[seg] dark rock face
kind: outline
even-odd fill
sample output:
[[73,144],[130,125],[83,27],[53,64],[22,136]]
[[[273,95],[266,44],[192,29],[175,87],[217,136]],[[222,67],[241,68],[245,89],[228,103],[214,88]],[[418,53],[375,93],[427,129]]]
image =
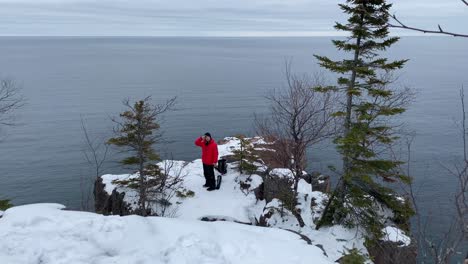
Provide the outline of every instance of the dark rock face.
[[103,213],[103,211],[107,204],[109,197],[109,196],[105,191],[104,189],[105,185],[102,181],[102,178],[99,177],[95,180],[93,193],[94,195],[94,200],[95,212],[98,213]]
[[206,222],[215,222],[219,221],[224,222],[230,222],[247,225],[252,225],[252,223],[250,223],[239,221],[238,220],[227,217],[217,216],[204,216],[206,217],[202,217],[198,220]]
[[226,161],[226,163],[232,163],[237,161],[234,155],[229,155],[225,156],[219,157],[225,159]]
[[373,260],[375,264],[391,264],[395,263],[404,264],[415,264],[417,256],[417,247],[414,243],[408,246],[402,246],[398,243],[386,241],[380,241],[376,244],[368,247],[368,251]]
[[258,187],[253,190],[256,198],[258,200],[263,200],[265,199],[264,192],[264,183],[262,182]]
[[325,193],[328,193],[330,190],[330,177],[319,173],[313,173],[307,176],[306,175],[305,180],[312,185],[312,189],[313,191],[317,191]]
[[130,208],[132,208],[124,201],[125,193],[119,193],[114,189],[110,196],[105,190],[105,185],[100,177],[96,179],[94,187],[95,207],[95,212],[100,213],[106,215],[118,215],[122,216],[126,215],[135,214]]
[[258,226],[267,227],[269,227],[268,221],[273,215],[275,213],[273,209],[269,209],[267,212],[263,212],[258,221]]
[[293,179],[291,178],[280,176],[268,174],[263,177],[264,180],[263,185],[263,196],[267,203],[271,202],[275,198],[276,198],[284,202],[290,202],[292,198],[293,193],[291,187],[294,183]]

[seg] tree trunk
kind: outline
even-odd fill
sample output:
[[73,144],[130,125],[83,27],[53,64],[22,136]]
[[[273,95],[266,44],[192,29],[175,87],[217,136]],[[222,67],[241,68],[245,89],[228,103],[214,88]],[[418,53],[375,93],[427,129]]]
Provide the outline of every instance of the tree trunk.
[[[357,75],[356,69],[357,65],[359,59],[361,42],[362,37],[358,36],[356,40],[356,44],[357,48],[354,54],[353,67],[350,80],[347,89],[346,115],[345,119],[344,130],[344,139],[349,135],[351,129],[352,115],[353,96],[350,92],[355,88],[355,84]],[[343,177],[349,175],[350,169],[350,159],[349,154],[345,149],[343,157],[343,174],[341,181],[338,182],[337,186],[328,201],[325,207],[321,218],[315,229],[318,230],[323,223],[324,217],[327,213],[331,204],[337,195],[342,202],[344,199],[346,187],[346,181]],[[361,27],[362,27],[364,16],[362,13],[361,18]]]
[[[357,74],[356,69],[359,58],[359,50],[361,43],[361,37],[358,37],[356,41],[356,46],[359,48],[355,51],[353,64],[354,66],[347,90],[346,116],[345,120],[344,135],[345,139],[349,134],[351,129],[353,96],[351,92],[355,87],[356,78]],[[344,173],[346,176],[349,172],[350,166],[350,160],[349,153],[346,153],[346,149],[343,158],[343,167]]]
[[144,169],[144,164],[142,154],[140,150],[139,156],[140,160],[139,169],[139,179],[140,183],[139,194],[139,201],[141,213],[142,216],[147,216],[146,205],[146,191]]

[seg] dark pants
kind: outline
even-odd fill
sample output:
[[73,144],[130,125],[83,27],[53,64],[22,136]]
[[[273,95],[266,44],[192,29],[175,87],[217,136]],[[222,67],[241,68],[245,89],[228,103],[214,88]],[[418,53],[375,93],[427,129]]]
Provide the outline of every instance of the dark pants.
[[204,175],[206,182],[206,183],[209,187],[213,187],[213,189],[216,185],[214,170],[214,165],[211,165],[203,164],[203,169]]

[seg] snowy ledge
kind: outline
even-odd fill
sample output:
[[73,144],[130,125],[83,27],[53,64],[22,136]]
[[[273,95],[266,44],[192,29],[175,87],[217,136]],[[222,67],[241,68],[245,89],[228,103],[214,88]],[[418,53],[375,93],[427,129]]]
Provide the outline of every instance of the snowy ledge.
[[388,226],[382,230],[383,234],[384,234],[383,241],[387,241],[397,243],[402,247],[405,246],[409,246],[411,243],[411,238],[407,236],[404,232],[396,227]]
[[320,249],[308,245],[295,234],[277,229],[255,227],[224,222],[208,223],[204,222],[169,218],[129,216],[124,217],[114,216],[103,216],[97,214],[62,210],[65,206],[57,204],[35,204],[15,207],[6,211],[4,217],[0,219],[0,263],[38,263],[47,264],[68,263],[72,264],[105,263],[125,264],[129,263],[156,264],[214,263],[219,264],[280,263],[315,263],[320,264],[333,263],[323,255]]
[[[254,174],[250,176],[238,174],[235,163],[228,163],[228,173],[224,175],[221,190],[208,193],[203,187],[204,179],[201,159],[190,162],[178,161],[164,161],[158,165],[163,168],[165,162],[174,162],[173,171],[185,175],[183,188],[192,191],[194,195],[188,198],[173,197],[170,202],[173,206],[168,210],[172,213],[168,216],[184,220],[196,221],[196,220],[229,222],[256,225],[263,220],[263,224],[273,229],[282,229],[292,231],[308,238],[312,244],[314,249],[321,248],[331,262],[341,258],[346,248],[358,248],[363,254],[367,254],[367,250],[364,246],[364,240],[355,229],[347,229],[341,226],[322,228],[317,232],[314,222],[320,215],[326,195],[321,192],[312,190],[312,185],[303,180],[299,182],[298,190],[299,194],[301,216],[307,225],[301,228],[295,217],[286,212],[281,215],[278,209],[282,207],[280,202],[275,200],[268,204],[263,200],[258,200],[255,193],[255,189],[264,183],[261,175]],[[114,180],[128,180],[136,175],[103,175],[102,179],[105,186],[105,191],[110,195],[115,189],[120,193],[125,193],[124,200],[128,205],[136,207],[138,197],[135,190],[116,185]],[[239,148],[240,141],[236,137],[224,138],[218,147],[220,156],[231,156],[234,150]],[[272,170],[269,175],[283,179],[291,179],[291,172],[287,169],[276,168]],[[261,147],[262,151],[268,151],[263,147],[271,144],[260,138],[249,139],[253,147]]]
[[[193,195],[185,197],[171,197],[170,218],[129,216],[105,216],[89,213],[64,211],[64,205],[52,204],[41,204],[15,207],[6,211],[0,221],[0,263],[78,263],[143,263],[234,263],[332,263],[341,258],[346,249],[357,248],[362,254],[368,254],[363,238],[359,230],[337,226],[327,227],[316,231],[314,221],[320,216],[326,196],[323,192],[313,190],[311,184],[301,179],[298,188],[298,208],[306,226],[300,227],[296,218],[288,210],[284,210],[280,200],[274,199],[269,202],[257,199],[255,190],[263,184],[263,178],[266,174],[241,175],[235,168],[235,163],[228,163],[228,173],[224,175],[221,190],[208,193],[202,186],[204,181],[201,159],[190,162],[181,161],[163,161],[160,165],[171,162],[174,173],[179,173],[185,176],[183,188],[192,191]],[[125,175],[102,175],[103,191],[109,195],[117,193],[130,206],[136,207],[137,193],[134,189],[124,187],[114,184],[115,180],[126,180],[136,175]],[[388,226],[385,230],[388,241],[396,242],[403,246],[409,243],[401,230]],[[219,147],[220,156],[229,156],[239,145],[239,140],[235,138],[227,138]],[[291,176],[288,170],[279,168],[267,174],[282,179],[287,179]],[[258,138],[252,138],[252,145],[261,142],[262,146],[269,144]],[[256,226],[262,221],[267,228]]]

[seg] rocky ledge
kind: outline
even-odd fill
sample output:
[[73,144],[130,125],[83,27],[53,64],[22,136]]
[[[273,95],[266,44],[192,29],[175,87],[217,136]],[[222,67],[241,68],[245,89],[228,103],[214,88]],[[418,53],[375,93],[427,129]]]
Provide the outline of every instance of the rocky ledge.
[[[232,151],[238,147],[238,141],[234,138],[228,138],[219,143],[220,155],[228,160],[229,174],[224,176],[222,190],[209,193],[200,187],[202,180],[200,160],[196,160],[190,163],[184,162],[177,163],[187,171],[189,182],[184,188],[195,191],[195,198],[180,198],[172,203],[178,206],[178,211],[172,217],[189,218],[204,221],[227,221],[241,224],[252,225],[284,229],[299,235],[301,239],[320,248],[328,258],[339,262],[344,250],[356,247],[363,253],[368,255],[376,264],[397,263],[416,263],[416,247],[402,231],[396,228],[388,227],[388,237],[366,248],[364,241],[356,229],[350,230],[340,226],[335,226],[316,231],[314,223],[320,216],[330,188],[330,177],[318,173],[304,174],[301,180],[298,201],[299,205],[295,208],[288,208],[283,201],[289,199],[291,180],[287,169],[283,169],[280,164],[274,163],[274,144],[266,142],[258,138],[253,138],[252,143],[257,155],[262,161],[254,175],[243,175],[234,172],[236,167],[236,162]],[[135,191],[127,188],[120,188],[114,184],[112,179],[122,179],[116,175],[106,175],[96,180],[94,191],[96,212],[107,215],[128,215],[137,213],[136,198]]]

